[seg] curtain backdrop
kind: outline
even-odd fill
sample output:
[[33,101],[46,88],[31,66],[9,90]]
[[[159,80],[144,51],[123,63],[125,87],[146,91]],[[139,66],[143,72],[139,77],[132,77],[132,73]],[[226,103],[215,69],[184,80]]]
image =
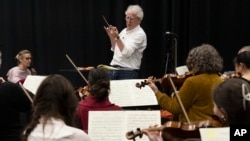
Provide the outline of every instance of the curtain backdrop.
[[[147,34],[148,44],[143,56],[141,70],[141,78],[146,78],[151,75],[158,77],[162,77],[166,70],[166,64],[169,72],[173,71],[173,62],[175,61],[178,66],[184,65],[188,52],[191,48],[204,43],[212,44],[219,52],[224,59],[224,71],[232,70],[234,69],[232,61],[238,49],[245,45],[250,44],[250,40],[249,36],[250,32],[250,1],[248,0],[145,0],[0,0],[0,49],[2,53],[2,63],[0,75],[5,77],[7,70],[16,64],[15,56],[21,49],[27,49],[31,51],[33,55],[33,66],[41,76],[56,73],[64,73],[70,77],[71,81],[75,81],[81,76],[74,72],[70,75],[66,72],[59,71],[66,69],[74,69],[65,56],[67,53],[78,66],[96,66],[100,64],[109,64],[112,58],[112,53],[110,47],[109,39],[102,27],[106,24],[101,16],[105,16],[109,23],[116,26],[120,30],[125,26],[124,13],[128,5],[133,4],[139,4],[144,10],[144,18],[141,25]],[[168,31],[177,34],[176,38],[165,34]],[[174,53],[175,47],[177,51],[175,59]]]

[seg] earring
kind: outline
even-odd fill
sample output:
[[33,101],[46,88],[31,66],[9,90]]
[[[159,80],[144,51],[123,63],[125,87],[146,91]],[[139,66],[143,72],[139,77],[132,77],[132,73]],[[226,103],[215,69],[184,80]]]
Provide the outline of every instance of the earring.
[[225,122],[226,120],[226,119],[224,115],[223,114],[219,117]]
[[221,121],[224,126],[228,126],[228,122],[227,115],[224,109],[225,108],[220,108],[221,113],[222,113],[220,117],[221,119]]

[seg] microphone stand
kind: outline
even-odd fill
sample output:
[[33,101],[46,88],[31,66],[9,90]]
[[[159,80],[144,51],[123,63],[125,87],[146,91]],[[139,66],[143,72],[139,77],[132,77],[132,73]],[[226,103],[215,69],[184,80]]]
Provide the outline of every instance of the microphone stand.
[[176,37],[172,37],[175,39],[173,39],[174,43],[173,42],[174,54],[174,68],[178,67],[177,66],[177,38]]
[[166,33],[165,31],[165,36],[166,34],[168,38],[171,38],[171,51],[166,53],[166,61],[164,73],[166,74],[167,72],[168,67],[169,63],[170,54],[174,55],[173,56],[174,62],[173,61],[174,66],[172,67],[174,67],[172,71],[173,72],[175,72],[175,68],[177,67],[177,39],[178,35],[174,33],[167,31]]

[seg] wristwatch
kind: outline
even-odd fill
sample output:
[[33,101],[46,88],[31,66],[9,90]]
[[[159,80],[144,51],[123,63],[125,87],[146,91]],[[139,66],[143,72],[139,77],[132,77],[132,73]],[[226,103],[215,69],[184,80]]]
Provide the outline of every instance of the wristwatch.
[[118,36],[114,38],[115,40],[116,41],[121,38]]

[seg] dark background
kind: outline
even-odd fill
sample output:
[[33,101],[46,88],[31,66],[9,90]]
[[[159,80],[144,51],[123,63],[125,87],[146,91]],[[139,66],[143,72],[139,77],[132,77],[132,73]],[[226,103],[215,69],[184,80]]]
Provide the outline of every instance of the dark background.
[[[224,71],[234,70],[232,61],[238,49],[245,45],[250,44],[250,0],[0,0],[0,49],[2,52],[2,66],[0,71],[0,75],[5,77],[8,69],[16,64],[15,56],[21,49],[27,49],[31,51],[33,55],[33,66],[41,76],[56,73],[63,74],[71,79],[74,84],[81,83],[81,76],[75,72],[65,72],[60,69],[73,69],[73,67],[65,57],[66,53],[70,56],[77,66],[96,66],[100,64],[109,64],[112,58],[109,39],[102,27],[106,24],[101,16],[105,16],[109,23],[118,27],[119,31],[125,26],[124,13],[128,5],[133,4],[139,4],[144,10],[144,18],[141,25],[147,34],[148,44],[143,57],[140,78],[146,78],[151,75],[158,77],[162,77],[165,73],[166,57],[167,52],[170,55],[167,72],[173,72],[173,55],[174,41],[172,36],[167,36],[163,33],[169,31],[177,34],[177,66],[184,65],[189,50],[193,47],[206,43],[212,44],[219,52],[224,59]],[[86,75],[87,71],[82,73]]]

